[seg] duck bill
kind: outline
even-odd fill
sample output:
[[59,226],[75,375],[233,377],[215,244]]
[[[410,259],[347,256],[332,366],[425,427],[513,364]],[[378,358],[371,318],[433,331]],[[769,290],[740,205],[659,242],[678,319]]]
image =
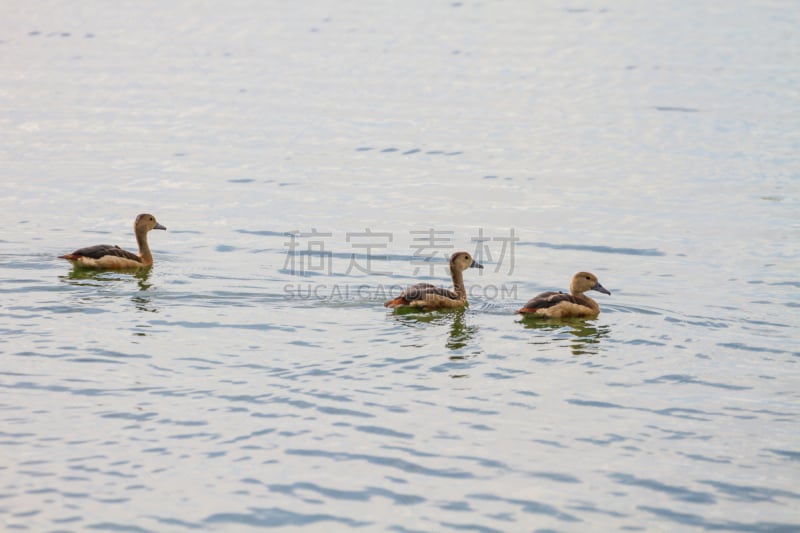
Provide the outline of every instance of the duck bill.
[[473,261],[469,268],[476,268],[483,269],[484,267],[483,265],[474,260]]
[[163,230],[167,230],[167,228],[161,224],[157,222],[153,229]]
[[596,283],[591,289],[608,295],[611,295],[611,292],[605,288],[599,283]]

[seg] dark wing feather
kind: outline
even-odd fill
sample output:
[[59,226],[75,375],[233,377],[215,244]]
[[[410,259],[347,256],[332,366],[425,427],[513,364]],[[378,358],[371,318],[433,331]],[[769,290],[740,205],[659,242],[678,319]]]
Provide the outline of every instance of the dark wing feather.
[[96,245],[93,246],[82,248],[69,255],[76,257],[85,257],[95,259],[99,259],[105,256],[115,256],[141,262],[141,258],[137,255],[122,249],[118,246],[114,245]]
[[576,303],[574,304],[585,305],[581,298],[562,292],[546,292],[538,295],[531,299],[524,305],[523,309],[542,309],[551,307],[563,302]]
[[421,283],[411,286],[399,296],[409,302],[424,299],[427,295],[434,294],[457,300],[459,296],[453,291],[439,287],[426,283]]
[[384,303],[384,306],[392,308],[407,306],[413,302],[417,301],[424,300],[426,296],[432,294],[441,296],[455,300],[458,300],[458,295],[452,291],[445,289],[426,283],[420,283],[409,287],[397,297]]

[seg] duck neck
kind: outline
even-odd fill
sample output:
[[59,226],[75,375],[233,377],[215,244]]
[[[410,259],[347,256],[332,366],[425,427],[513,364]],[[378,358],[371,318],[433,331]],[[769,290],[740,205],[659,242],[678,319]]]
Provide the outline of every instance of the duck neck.
[[461,299],[466,299],[466,291],[464,286],[463,277],[463,272],[454,267],[451,263],[450,267],[452,282],[453,280],[454,291],[459,297]]
[[153,257],[148,244],[147,235],[147,230],[142,228],[142,229],[137,228],[135,231],[136,237],[137,242],[139,250],[139,255],[142,259],[142,263],[146,265],[152,265],[153,261]]

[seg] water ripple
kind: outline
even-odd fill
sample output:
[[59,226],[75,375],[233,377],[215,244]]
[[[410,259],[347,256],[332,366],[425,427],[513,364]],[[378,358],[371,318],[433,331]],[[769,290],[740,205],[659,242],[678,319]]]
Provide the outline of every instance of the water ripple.
[[752,502],[775,501],[776,498],[800,499],[800,493],[765,487],[746,486],[711,480],[699,480],[698,483],[706,484],[731,497],[736,500],[743,501]]
[[397,458],[364,454],[353,454],[345,452],[330,452],[318,450],[302,449],[288,449],[284,452],[289,455],[297,455],[307,457],[319,457],[337,461],[362,461],[371,464],[400,470],[410,474],[416,474],[439,477],[459,479],[469,479],[474,477],[472,473],[457,469],[444,469],[430,468],[401,459]]
[[800,461],[800,451],[785,450],[773,449],[765,449],[770,452],[789,459],[793,461]]
[[137,526],[122,524],[111,522],[101,522],[87,525],[87,529],[101,531],[108,531],[116,533],[153,533],[155,531]]
[[723,413],[715,412],[708,412],[692,408],[669,408],[653,409],[641,407],[634,407],[621,405],[608,402],[589,400],[569,399],[565,402],[575,405],[608,409],[614,409],[642,411],[667,416],[702,421],[708,421],[709,417],[723,415]]
[[667,254],[656,249],[648,248],[627,248],[598,245],[564,244],[559,244],[544,242],[518,242],[517,246],[526,246],[526,245],[559,250],[565,250],[586,251],[599,253],[616,254],[643,256],[663,256]]
[[691,490],[681,486],[671,485],[652,479],[648,479],[622,473],[613,473],[608,476],[619,484],[639,487],[666,494],[675,499],[691,503],[712,504],[717,500],[709,493]]
[[719,521],[708,519],[696,514],[674,511],[663,507],[639,506],[638,509],[651,513],[659,517],[681,525],[694,527],[706,530],[739,531],[753,533],[796,533],[798,529],[798,524],[794,524],[770,522],[752,522],[748,523],[729,520]]
[[367,487],[361,490],[344,490],[328,488],[309,482],[297,482],[292,484],[270,484],[266,486],[270,491],[300,497],[296,493],[299,491],[307,491],[317,493],[323,496],[337,500],[369,501],[375,497],[380,497],[385,498],[398,505],[412,505],[425,502],[425,498],[410,494],[400,494],[381,487]]
[[331,522],[354,527],[363,527],[369,525],[373,522],[350,519],[329,514],[315,513],[310,514],[298,513],[278,508],[251,508],[248,513],[219,513],[211,515],[204,519],[203,523],[209,526],[228,525],[245,525],[253,527],[265,528],[306,526],[323,522]]
[[502,502],[519,507],[522,512],[536,514],[544,514],[565,522],[582,522],[582,520],[572,514],[566,513],[553,506],[532,500],[510,498],[506,498],[492,494],[479,493],[468,495],[468,497],[476,500]]
[[695,384],[731,390],[748,390],[753,387],[741,386],[711,382],[700,380],[688,375],[664,375],[658,377],[645,380],[644,383],[653,384],[669,383],[682,384]]

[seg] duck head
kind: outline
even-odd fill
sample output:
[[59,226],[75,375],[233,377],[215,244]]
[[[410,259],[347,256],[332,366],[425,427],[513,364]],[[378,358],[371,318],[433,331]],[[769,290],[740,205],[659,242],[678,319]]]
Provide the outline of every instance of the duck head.
[[609,295],[612,294],[600,284],[597,277],[593,274],[588,272],[579,272],[573,276],[570,286],[570,291],[574,294],[580,294],[589,290],[593,290]]
[[464,251],[451,254],[450,263],[451,269],[462,272],[470,268],[484,268],[483,265],[475,261],[469,253]]
[[166,230],[166,227],[157,222],[156,218],[152,215],[147,213],[143,213],[138,215],[135,220],[134,225],[134,229],[136,233],[144,232],[148,232],[153,229]]

